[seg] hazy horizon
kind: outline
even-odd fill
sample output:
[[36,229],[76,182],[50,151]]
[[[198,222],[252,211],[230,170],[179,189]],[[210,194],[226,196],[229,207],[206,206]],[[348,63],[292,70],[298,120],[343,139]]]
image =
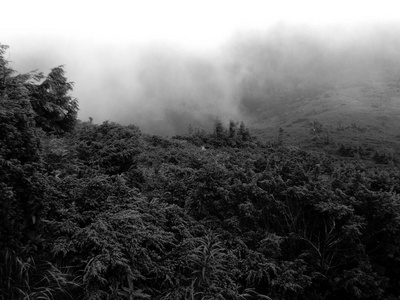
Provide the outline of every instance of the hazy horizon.
[[[372,83],[399,70],[400,44],[400,27],[394,12],[394,6],[365,2],[350,5],[340,1],[323,4],[316,1],[305,1],[302,6],[290,0],[276,7],[261,2],[206,2],[203,6],[198,2],[171,1],[170,5],[155,1],[142,7],[142,2],[109,6],[102,3],[95,6],[72,4],[64,12],[51,2],[39,1],[35,4],[28,3],[23,12],[14,10],[11,16],[18,16],[19,20],[9,17],[1,21],[0,43],[9,45],[8,57],[12,68],[22,73],[37,69],[47,74],[51,68],[64,64],[68,80],[75,83],[72,96],[78,98],[80,110],[78,117],[85,122],[90,116],[97,124],[107,120],[138,125],[145,132],[166,135],[186,133],[188,124],[201,127],[211,126],[214,119],[250,121],[262,101],[278,101],[282,94],[291,98],[291,93],[310,88],[328,88],[336,84]],[[40,7],[48,13],[38,13]]]

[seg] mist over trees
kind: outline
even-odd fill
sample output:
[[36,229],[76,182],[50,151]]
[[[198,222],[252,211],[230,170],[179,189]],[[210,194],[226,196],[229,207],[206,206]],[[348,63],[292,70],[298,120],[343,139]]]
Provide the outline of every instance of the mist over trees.
[[[174,135],[184,133],[190,120],[196,125],[211,130],[209,119],[223,118],[226,123],[229,119],[244,120],[249,123],[258,118],[261,112],[277,108],[284,103],[315,97],[332,89],[380,82],[398,76],[400,68],[399,61],[400,40],[396,32],[397,25],[366,26],[316,29],[312,27],[298,29],[291,25],[280,24],[266,31],[238,33],[218,51],[206,54],[195,54],[168,47],[143,50],[135,70],[137,86],[127,104],[132,107],[132,115],[127,114],[120,120],[125,123],[135,118],[146,132]],[[138,117],[134,117],[137,109],[141,111]]]
[[[314,299],[396,299],[400,297],[400,197],[399,157],[389,155],[359,146],[338,145],[336,153],[327,154],[322,148],[309,151],[285,143],[284,129],[280,129],[278,139],[260,142],[246,122],[209,118],[208,130],[192,124],[187,133],[168,138],[144,133],[137,124],[124,125],[111,121],[96,123],[91,120],[84,122],[77,119],[78,100],[71,96],[73,85],[67,78],[63,66],[55,67],[46,75],[39,72],[20,74],[13,69],[7,58],[7,46],[0,44],[0,299]],[[149,99],[162,98],[168,90],[166,106],[175,96],[182,109],[171,107],[167,115],[188,120],[195,115],[200,123],[210,113],[197,102],[187,103],[179,96],[191,94],[184,88],[195,78],[203,96],[226,97],[219,88],[221,70],[203,61],[190,61],[178,66],[178,60],[155,61],[155,67],[143,70],[141,79],[149,89],[142,89]],[[290,70],[276,66],[277,80],[269,73],[259,73],[259,84],[250,89],[240,72],[262,72],[251,58],[237,54],[243,61],[243,65],[222,65],[238,83],[234,89],[262,96],[260,90],[277,99],[298,93],[307,81],[324,82],[310,75],[324,64],[307,71],[308,61],[295,68],[293,83],[285,91],[280,84]],[[315,135],[325,133],[322,124],[314,121]],[[174,93],[170,74],[183,85]],[[249,114],[258,111],[256,102],[247,108]],[[264,63],[273,64],[274,55],[265,57]],[[168,71],[158,74],[159,63]],[[304,82],[298,72],[305,72]]]
[[[89,44],[83,40],[72,40],[70,44],[56,39],[57,47],[44,39],[34,45],[27,40],[21,43],[21,48],[14,45],[10,55],[14,68],[23,72],[38,69],[51,69],[61,61],[69,67],[68,73],[71,80],[77,83],[74,87],[74,94],[80,101],[79,119],[86,120],[91,116],[96,124],[110,119],[125,124],[136,123],[147,133],[164,135],[185,134],[189,123],[211,131],[214,119],[221,118],[226,124],[229,120],[244,121],[250,125],[267,111],[280,108],[279,103],[314,97],[332,89],[364,83],[373,84],[386,77],[397,76],[399,67],[399,24],[369,24],[316,27],[296,26],[283,23],[265,30],[243,31],[234,35],[219,48],[201,52],[196,52],[171,44],[164,43],[141,45],[132,44],[109,47],[105,44]],[[22,52],[27,48],[31,49],[30,53]],[[47,53],[45,58],[41,53]]]
[[369,26],[350,28],[330,28],[325,29],[305,28],[298,29],[282,24],[275,27],[266,32],[240,35],[227,47],[230,51],[228,65],[238,84],[236,92],[240,94],[239,111],[249,117],[256,115],[259,109],[268,110],[269,106],[278,107],[281,103],[292,102],[305,98],[312,98],[329,90],[341,87],[376,83],[399,76],[400,66],[398,58],[400,54],[400,40],[394,29],[387,25],[374,27]]

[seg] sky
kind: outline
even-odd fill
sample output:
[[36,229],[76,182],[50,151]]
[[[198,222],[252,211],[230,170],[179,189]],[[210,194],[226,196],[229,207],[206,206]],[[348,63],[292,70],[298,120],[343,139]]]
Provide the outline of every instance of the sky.
[[377,24],[393,28],[390,24],[400,22],[398,1],[356,1],[344,0],[326,1],[306,0],[302,1],[284,0],[278,1],[172,0],[120,1],[75,1],[14,0],[1,3],[0,34],[0,43],[10,46],[8,57],[14,69],[22,73],[37,69],[46,73],[53,67],[65,65],[66,75],[75,85],[72,95],[78,99],[80,107],[79,118],[86,121],[91,116],[96,123],[107,120],[138,124],[145,131],[167,135],[179,132],[190,123],[204,124],[215,118],[241,119],[238,97],[240,93],[235,86],[243,69],[234,74],[226,66],[232,63],[231,55],[234,50],[235,41],[241,40],[249,34],[263,34],[272,28],[288,27],[297,32],[313,32],[316,38],[324,35],[326,43],[334,43],[336,37],[336,28],[340,28],[341,36],[339,40],[353,39],[355,30],[359,34],[366,28],[372,28]]

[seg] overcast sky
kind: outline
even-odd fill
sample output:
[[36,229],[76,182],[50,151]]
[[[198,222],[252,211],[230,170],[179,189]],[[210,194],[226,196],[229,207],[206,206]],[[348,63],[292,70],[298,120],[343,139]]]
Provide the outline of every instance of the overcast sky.
[[[347,28],[396,23],[400,20],[398,1],[358,1],[344,0],[326,1],[316,0],[290,1],[286,0],[262,1],[209,0],[193,1],[189,0],[97,1],[13,0],[1,2],[0,33],[0,43],[9,45],[9,59],[16,70],[23,73],[37,68],[46,73],[53,67],[64,64],[68,79],[75,82],[73,96],[79,99],[80,107],[79,117],[86,121],[90,115],[97,122],[108,120],[145,124],[145,119],[150,118],[154,121],[152,126],[163,126],[162,119],[179,117],[180,110],[171,112],[170,105],[176,103],[190,111],[196,110],[210,116],[226,114],[228,118],[237,118],[237,112],[229,103],[237,96],[230,86],[232,79],[225,76],[223,69],[226,46],[238,35],[248,32],[261,32],[278,24],[286,24],[300,31],[311,29],[322,32],[328,28],[334,40],[334,27]],[[195,112],[183,117],[182,124],[189,122],[191,117],[196,118]],[[165,128],[158,132],[171,133],[173,129]],[[188,104],[188,97],[192,102]]]
[[1,32],[12,41],[18,38],[27,38],[34,39],[40,37],[52,38],[56,37],[63,40],[85,39],[87,43],[104,42],[115,47],[133,43],[145,43],[153,41],[169,42],[198,50],[213,48],[226,40],[235,30],[254,28],[264,28],[278,22],[286,22],[298,24],[306,23],[321,26],[332,23],[349,23],[399,20],[398,1],[342,0],[329,1],[313,0],[284,0],[276,1],[260,0],[256,1],[248,0],[172,0],[90,1],[74,0],[70,1],[44,0],[14,0],[2,2]]

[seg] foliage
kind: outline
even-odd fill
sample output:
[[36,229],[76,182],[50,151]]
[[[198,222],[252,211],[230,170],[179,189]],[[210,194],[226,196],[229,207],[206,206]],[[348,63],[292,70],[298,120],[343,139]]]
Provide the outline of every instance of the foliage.
[[229,125],[229,129],[225,127],[221,120],[217,119],[214,124],[214,133],[209,133],[203,130],[189,130],[190,135],[186,137],[178,136],[174,137],[175,139],[179,139],[188,141],[198,146],[206,145],[216,147],[218,148],[223,147],[229,147],[240,148],[255,147],[258,142],[256,137],[252,135],[249,128],[247,128],[243,122],[238,123],[230,119]]
[[106,121],[102,124],[98,125],[87,123],[78,124],[76,131],[73,133],[77,138],[73,140],[75,145],[74,149],[78,158],[82,161],[89,167],[93,169],[97,169],[108,174],[118,174],[128,170],[135,162],[134,158],[140,151],[140,132],[138,128],[132,125],[124,127],[118,124]]
[[49,262],[38,262],[32,257],[23,257],[19,256],[12,250],[5,248],[0,253],[0,288],[2,292],[2,299],[80,299],[79,295],[82,294],[82,288],[79,276],[75,275],[70,267],[59,267]]
[[34,113],[30,102],[28,90],[23,86],[32,75],[15,75],[14,71],[8,67],[8,63],[4,58],[6,47],[0,45],[2,80],[0,102],[0,217],[2,224],[0,228],[0,247],[2,248],[8,245],[14,248],[28,231],[35,227],[43,208],[43,200],[45,189],[45,178],[41,172],[42,164],[40,153],[40,132],[35,128]]
[[[68,94],[73,86],[66,81],[62,69],[55,68],[45,80],[39,73],[17,74],[9,67],[4,55],[7,47],[1,45],[0,120],[0,279],[1,299],[290,299],[395,299],[400,297],[400,197],[400,173],[395,161],[387,154],[348,143],[339,146],[339,156],[287,146],[282,131],[277,143],[261,144],[244,124],[231,121],[227,128],[218,120],[212,133],[196,130],[188,136],[169,139],[144,134],[134,125],[125,126],[112,122],[99,123],[75,121],[77,104]],[[372,158],[378,163],[356,159],[357,155]],[[325,130],[317,123],[313,123],[316,130]]]
[[59,66],[52,69],[46,77],[40,77],[41,84],[32,84],[28,85],[30,92],[32,106],[36,114],[35,120],[37,125],[47,132],[63,133],[71,131],[74,127],[76,123],[78,104],[77,100],[70,96],[69,93],[73,88],[73,83],[67,81],[63,67],[64,66]]

